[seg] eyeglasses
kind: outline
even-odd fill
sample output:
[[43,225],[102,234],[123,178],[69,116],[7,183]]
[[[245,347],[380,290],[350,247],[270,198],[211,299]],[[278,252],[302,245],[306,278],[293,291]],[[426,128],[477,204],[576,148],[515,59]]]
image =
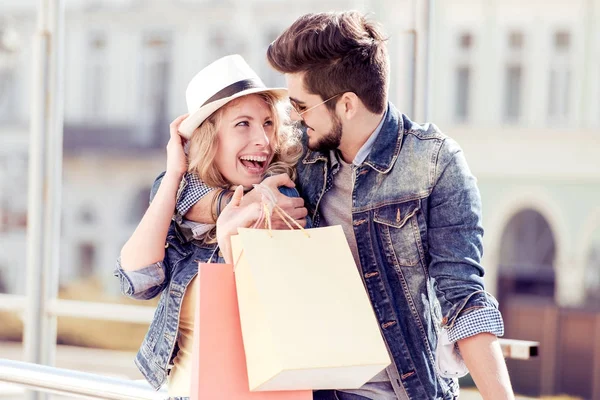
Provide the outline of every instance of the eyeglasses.
[[326,103],[334,98],[339,96],[344,93],[339,93],[309,108],[302,111],[299,111],[293,101],[290,102],[294,111],[295,111],[300,118],[303,118],[302,115],[315,108]]

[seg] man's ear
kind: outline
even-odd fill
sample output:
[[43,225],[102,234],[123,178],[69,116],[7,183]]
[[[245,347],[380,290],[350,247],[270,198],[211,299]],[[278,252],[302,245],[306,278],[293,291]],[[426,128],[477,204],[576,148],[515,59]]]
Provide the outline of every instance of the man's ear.
[[351,92],[346,92],[342,94],[342,95],[338,103],[340,110],[341,115],[347,120],[351,120],[355,118],[359,114],[359,110],[364,107],[361,101],[355,93]]

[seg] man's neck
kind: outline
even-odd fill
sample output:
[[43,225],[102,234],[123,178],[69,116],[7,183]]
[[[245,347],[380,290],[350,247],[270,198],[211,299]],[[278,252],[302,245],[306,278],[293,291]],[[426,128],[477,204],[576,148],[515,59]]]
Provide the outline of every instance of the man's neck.
[[379,114],[367,113],[349,124],[352,126],[345,127],[340,145],[338,149],[343,160],[349,164],[353,162],[358,152],[369,138],[373,134],[380,123],[385,113],[386,112]]

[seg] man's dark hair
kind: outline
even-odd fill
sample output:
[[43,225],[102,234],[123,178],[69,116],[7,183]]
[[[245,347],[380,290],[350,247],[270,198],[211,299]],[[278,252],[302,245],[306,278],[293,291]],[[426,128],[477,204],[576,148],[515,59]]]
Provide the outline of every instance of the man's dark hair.
[[[365,16],[355,11],[307,14],[299,18],[270,45],[267,52],[267,58],[272,67],[282,73],[304,73],[304,85],[308,92],[320,95],[323,100],[345,92],[353,92],[359,97],[369,111],[380,114],[386,109],[389,66],[386,39],[378,25],[367,20]],[[330,102],[326,104],[331,109],[335,109],[335,102]]]

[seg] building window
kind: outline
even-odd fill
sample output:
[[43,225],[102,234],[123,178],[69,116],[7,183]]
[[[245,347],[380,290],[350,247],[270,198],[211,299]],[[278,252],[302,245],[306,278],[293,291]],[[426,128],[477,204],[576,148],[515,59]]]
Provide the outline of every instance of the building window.
[[95,122],[106,118],[106,110],[108,102],[107,90],[108,86],[107,81],[107,40],[104,32],[94,32],[89,35],[87,43],[86,72],[86,83],[83,87],[85,91],[83,96],[84,100],[84,111],[86,119]]
[[592,244],[587,257],[585,280],[586,304],[599,308],[600,308],[600,228],[593,234]]
[[87,206],[85,206],[80,209],[79,216],[79,220],[84,224],[92,224],[96,222],[96,214],[92,208]]
[[9,67],[4,67],[0,66],[0,122],[15,122],[17,113],[16,106],[18,102],[16,101],[17,93],[17,88],[16,69]]
[[571,40],[569,32],[560,31],[555,33],[553,43],[553,53],[549,77],[548,115],[552,122],[556,122],[567,121],[569,114],[569,104],[571,92],[571,81],[570,50]]
[[469,33],[464,33],[459,36],[459,47],[463,50],[467,50],[467,51],[471,49],[473,43],[473,39],[471,34]]
[[522,71],[521,66],[508,66],[506,73],[506,85],[505,108],[505,116],[508,122],[518,121],[521,115],[521,101]]
[[96,246],[92,243],[83,243],[78,246],[79,273],[80,277],[85,278],[90,277],[94,275],[96,260]]
[[0,231],[25,231],[27,224],[27,191],[13,189],[17,187],[27,186],[27,155],[10,150],[0,156]]
[[512,50],[521,50],[524,45],[524,41],[523,32],[514,31],[509,34],[509,48]]
[[456,45],[457,63],[454,75],[455,84],[454,103],[454,117],[457,122],[462,123],[467,122],[470,116],[470,109],[472,78],[472,63],[471,59],[474,39],[471,33],[466,32],[458,35],[458,39]]
[[457,68],[456,73],[456,87],[455,116],[458,122],[464,122],[468,119],[469,111],[469,100],[470,78],[470,68],[466,66],[462,66]]
[[507,60],[505,70],[504,105],[504,113],[505,122],[517,122],[521,117],[523,100],[522,102],[523,89],[522,91],[523,79],[523,68],[524,38],[523,34],[517,31],[509,32],[507,43]]
[[5,268],[3,264],[0,264],[0,293],[7,294],[8,292],[8,285],[6,284],[6,280],[4,276],[6,268]]
[[147,33],[143,38],[142,49],[141,84],[141,118],[142,124],[136,131],[137,144],[144,146],[165,143],[169,135],[163,135],[169,123],[168,112],[169,91],[171,78],[172,41],[170,33],[166,32],[155,33]]

